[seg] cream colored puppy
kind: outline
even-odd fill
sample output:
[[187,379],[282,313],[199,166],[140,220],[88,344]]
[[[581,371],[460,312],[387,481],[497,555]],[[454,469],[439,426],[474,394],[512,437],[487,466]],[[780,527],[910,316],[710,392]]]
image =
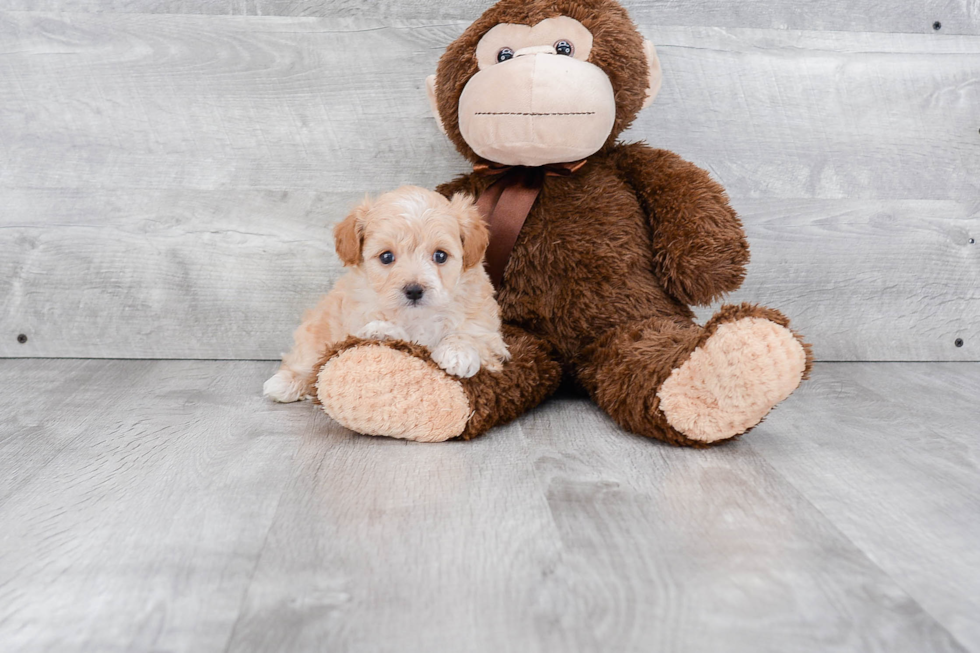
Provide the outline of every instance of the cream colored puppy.
[[488,241],[488,230],[469,196],[458,194],[451,201],[434,192],[407,185],[373,200],[367,199],[335,228],[335,248],[348,272],[338,280],[333,289],[306,316],[294,335],[294,347],[284,358],[278,372],[264,383],[264,394],[279,402],[293,402],[313,393],[314,367],[325,348],[352,335],[369,339],[397,339],[416,343],[429,348],[433,361],[450,374],[465,378],[475,375],[482,366],[497,372],[509,355],[501,335],[498,309],[482,260]]

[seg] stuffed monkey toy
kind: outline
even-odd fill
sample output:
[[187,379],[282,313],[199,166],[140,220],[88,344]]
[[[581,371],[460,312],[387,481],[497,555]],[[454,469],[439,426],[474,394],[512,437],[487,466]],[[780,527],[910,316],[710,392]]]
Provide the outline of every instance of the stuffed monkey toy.
[[483,370],[468,380],[449,376],[433,363],[424,348],[405,342],[349,340],[328,348],[320,364],[316,397],[330,417],[358,433],[428,441],[471,438],[519,416],[547,398],[564,378],[583,388],[600,408],[626,430],[676,445],[703,447],[735,438],[755,426],[806,377],[811,365],[810,350],[779,311],[749,304],[723,306],[703,327],[695,323],[690,305],[705,305],[741,286],[750,253],[742,227],[723,190],[707,173],[670,152],[616,140],[660,89],[661,68],[653,45],[642,38],[623,7],[613,0],[499,0],[450,45],[426,85],[438,124],[462,155],[475,165],[474,171],[438,188],[447,198],[462,190],[476,197],[492,231],[486,266],[495,283],[511,359],[500,373]]

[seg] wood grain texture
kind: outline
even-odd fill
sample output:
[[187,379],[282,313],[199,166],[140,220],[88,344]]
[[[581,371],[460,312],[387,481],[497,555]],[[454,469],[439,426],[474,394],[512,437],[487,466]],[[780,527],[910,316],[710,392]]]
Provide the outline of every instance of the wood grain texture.
[[481,651],[536,650],[537,620],[539,587],[561,557],[556,530],[530,462],[525,441],[517,424],[498,430],[493,438],[435,446],[351,435],[324,417],[320,437],[306,440],[300,452],[296,480],[285,496],[245,600],[228,651]]
[[[277,358],[291,346],[291,334],[305,311],[330,288],[342,269],[334,251],[330,227],[359,196],[351,194],[333,195],[299,191],[112,191],[102,192],[30,190],[7,193],[13,201],[0,224],[0,251],[12,253],[0,258],[0,295],[6,298],[0,310],[1,356],[74,356],[136,358]],[[28,335],[27,344],[17,343],[17,334]]]
[[859,361],[863,360],[980,361],[980,246],[969,241],[980,231],[980,203],[926,201],[742,200],[734,202],[745,224],[753,255],[744,287],[715,306],[698,310],[699,318],[707,320],[720,303],[749,301],[781,309],[813,346],[817,360]]
[[[0,13],[0,31],[11,45],[0,61],[0,203],[0,297],[0,356],[275,358],[286,348],[298,317],[339,275],[327,230],[361,194],[412,182],[431,186],[465,169],[428,116],[420,82],[462,23],[395,22],[361,18],[326,19],[143,15],[60,15]],[[704,164],[728,187],[746,223],[755,256],[747,286],[736,298],[781,307],[808,334],[822,360],[976,360],[980,309],[976,293],[980,250],[968,242],[979,230],[980,146],[973,108],[980,103],[980,38],[731,30],[658,28],[668,81],[660,98],[630,132]]]
[[[975,0],[926,0],[916,3],[892,3],[879,0],[861,0],[843,3],[838,0],[812,0],[808,2],[775,2],[771,0],[747,0],[735,3],[722,0],[622,0],[637,23],[644,26],[667,25],[793,29],[929,33],[935,31],[933,24],[940,20],[942,34],[980,34],[980,4]],[[377,0],[367,3],[359,0],[6,0],[5,7],[9,10],[127,13],[305,16],[317,17],[364,16],[406,20],[416,19],[472,21],[492,4],[492,0],[454,0],[450,2],[431,2],[424,0]]]
[[6,164],[0,171],[0,187],[245,189],[250,188],[331,190],[363,193],[366,186],[389,188],[407,180],[430,186],[460,171],[460,161],[429,115],[423,84],[425,75],[435,70],[439,52],[460,31],[456,25],[387,25],[378,20],[142,15],[62,15],[0,13],[0,31],[15,47],[0,59],[0,101],[6,109],[0,118],[0,142]]
[[[0,59],[0,144],[5,164],[0,171],[0,188],[44,187],[93,188],[302,189],[363,192],[365,185],[388,188],[406,180],[432,187],[466,168],[430,118],[422,84],[447,44],[465,25],[461,23],[388,23],[378,20],[145,15],[50,15],[14,12],[0,15],[0,31],[13,46]],[[734,197],[975,200],[980,194],[980,129],[974,109],[980,102],[980,37],[661,27],[649,35],[661,46],[665,85],[655,105],[643,113],[627,136],[671,149],[712,171]]]
[[[147,190],[98,191],[34,189],[5,192],[9,202],[0,224],[0,297],[0,355],[70,357],[274,359],[291,346],[291,336],[304,310],[312,306],[343,271],[332,247],[331,228],[360,197],[360,193],[321,193],[305,191],[181,191]],[[980,247],[968,240],[980,232],[980,204],[932,201],[740,200],[734,202],[745,222],[753,254],[745,287],[726,301],[751,301],[781,308],[814,345],[818,360],[980,360]],[[26,345],[16,342],[21,333],[29,336]]]
[[973,399],[980,391],[980,364],[819,364],[812,380],[743,441],[708,451],[681,450],[621,432],[585,399],[562,397],[478,441],[429,445],[351,435],[307,404],[275,405],[258,397],[262,381],[275,365],[249,362],[0,360],[0,610],[0,637],[5,653],[45,650],[332,651],[780,651],[884,651],[900,653],[980,651],[974,615],[980,586],[975,548],[980,512]]
[[[570,399],[549,402],[520,422],[563,543],[563,567],[547,578],[543,593],[558,605],[560,626],[549,634],[547,650],[783,651],[922,650],[961,650],[960,644],[936,628],[933,618],[893,581],[871,565],[865,555],[792,486],[792,477],[782,477],[748,446],[752,436],[722,449],[703,451],[673,449],[620,431],[588,401]],[[779,409],[792,416],[795,410],[790,406]],[[573,625],[591,624],[584,633]]]
[[[95,428],[111,414],[120,412],[132,398],[119,390],[125,388],[138,392],[152,389],[139,382],[144,379],[145,366],[131,365],[108,368],[103,361],[81,360],[40,365],[30,362],[13,362],[0,364],[0,458],[4,461],[3,472],[0,476],[0,503],[23,489],[62,452],[73,443],[86,438],[90,428]],[[33,402],[38,395],[57,398],[57,409],[40,411]],[[112,369],[112,374],[106,374],[106,369]]]
[[0,638],[4,651],[157,650],[220,651],[226,643],[277,505],[303,431],[310,427],[309,412],[286,412],[262,399],[258,391],[269,364],[241,363],[159,363],[153,362],[3,361],[0,365],[0,434],[0,478],[4,485],[0,500]]
[[646,139],[653,145],[675,151],[713,172],[733,197],[976,200],[980,193],[980,121],[972,108],[980,104],[980,39],[972,37],[795,32],[691,28],[654,31],[651,35],[663,53],[664,87],[656,102],[638,117],[627,137]]
[[943,626],[970,650],[980,650],[980,519],[980,445],[977,400],[980,395],[980,375],[976,364],[907,365],[879,363],[823,365],[814,379],[804,386],[746,442],[783,476]]

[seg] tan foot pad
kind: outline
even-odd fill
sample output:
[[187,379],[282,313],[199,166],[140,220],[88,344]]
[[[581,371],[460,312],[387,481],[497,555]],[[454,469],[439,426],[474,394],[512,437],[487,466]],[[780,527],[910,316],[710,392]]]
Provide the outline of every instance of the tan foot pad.
[[678,368],[672,372],[659,391],[660,408],[670,425],[690,439],[706,442],[713,442],[733,437],[758,424],[775,405],[790,395],[800,384],[805,370],[806,358],[804,348],[788,329],[763,318],[751,317],[723,324]]
[[385,346],[361,345],[344,351],[326,363],[318,375],[317,396],[327,414],[346,428],[365,435],[378,435],[427,442],[440,442],[461,435],[472,412],[461,384],[423,360]]

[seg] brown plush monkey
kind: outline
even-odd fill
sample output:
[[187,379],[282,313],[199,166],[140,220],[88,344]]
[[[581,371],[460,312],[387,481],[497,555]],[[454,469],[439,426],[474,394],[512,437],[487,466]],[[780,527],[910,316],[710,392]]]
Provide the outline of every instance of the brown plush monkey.
[[[615,421],[630,431],[680,445],[707,446],[747,432],[800,384],[812,364],[809,350],[779,311],[746,304],[724,307],[703,327],[696,325],[689,305],[705,305],[740,286],[749,254],[742,227],[722,188],[702,170],[667,151],[615,140],[660,88],[660,67],[653,45],[643,40],[624,9],[612,0],[500,0],[449,46],[427,86],[439,124],[460,152],[481,169],[438,188],[446,197],[460,190],[495,200],[484,205],[519,214],[515,243],[501,245],[498,296],[512,358],[501,374],[484,371],[469,379],[451,378],[430,361],[423,348],[404,343],[348,341],[327,351],[318,378],[318,398],[329,415],[357,432],[427,441],[474,437],[525,412],[552,394],[563,376],[578,383]],[[500,245],[507,230],[491,221],[491,232]],[[550,177],[541,166],[573,162]],[[522,201],[534,201],[529,213],[514,208]]]

